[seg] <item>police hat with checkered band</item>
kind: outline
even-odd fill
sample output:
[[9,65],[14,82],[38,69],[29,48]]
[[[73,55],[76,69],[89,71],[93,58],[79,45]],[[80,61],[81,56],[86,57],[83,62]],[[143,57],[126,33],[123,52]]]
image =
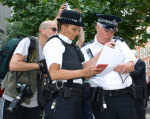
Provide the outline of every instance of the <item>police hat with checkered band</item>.
[[118,23],[122,21],[122,19],[116,16],[110,15],[101,14],[97,14],[98,20],[98,22],[102,24],[104,28],[105,28],[112,31],[117,31],[117,29]]
[[64,11],[63,11],[59,19],[58,17],[57,20],[60,24],[61,23],[71,24],[79,26],[84,26],[84,24],[82,22],[81,14],[80,14],[77,12],[73,10],[66,10]]

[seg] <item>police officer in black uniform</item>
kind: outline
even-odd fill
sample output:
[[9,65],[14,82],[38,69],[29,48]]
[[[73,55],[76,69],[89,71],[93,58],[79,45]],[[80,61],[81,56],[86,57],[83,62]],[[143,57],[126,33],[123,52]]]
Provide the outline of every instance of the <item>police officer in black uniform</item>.
[[[132,89],[132,80],[130,76],[129,77],[129,72],[133,71],[134,69],[134,64],[136,61],[136,59],[127,45],[123,40],[122,38],[114,36],[114,34],[117,30],[118,23],[122,21],[122,19],[116,16],[110,15],[99,14],[97,16],[98,18],[98,22],[96,27],[97,33],[94,40],[84,45],[81,50],[83,51],[85,57],[85,61],[89,60],[91,56],[95,56],[102,48],[102,53],[104,47],[108,46],[114,49],[118,52],[123,54],[124,58],[123,62],[114,67],[114,68],[104,75],[97,75],[91,78],[90,79],[89,81],[91,85],[91,92],[92,108],[95,119],[136,119],[136,115],[134,97],[133,99],[134,93]],[[105,55],[109,57],[109,52],[105,54]],[[109,64],[107,67],[109,68]],[[101,54],[100,57],[98,58],[101,58]],[[119,56],[118,59],[120,58]]]
[[95,67],[91,67],[84,69],[82,69],[82,64],[80,63],[84,61],[84,59],[82,53],[81,53],[79,48],[73,45],[72,46],[72,42],[79,33],[80,29],[83,25],[81,15],[77,12],[73,10],[66,10],[62,12],[61,17],[57,19],[60,24],[60,31],[58,35],[56,35],[49,39],[43,50],[50,76],[53,84],[52,85],[54,89],[53,93],[52,94],[52,98],[46,103],[44,108],[45,112],[45,119],[83,119],[82,108],[82,100],[83,94],[82,81],[82,77],[91,76],[92,76],[98,73],[99,69]]

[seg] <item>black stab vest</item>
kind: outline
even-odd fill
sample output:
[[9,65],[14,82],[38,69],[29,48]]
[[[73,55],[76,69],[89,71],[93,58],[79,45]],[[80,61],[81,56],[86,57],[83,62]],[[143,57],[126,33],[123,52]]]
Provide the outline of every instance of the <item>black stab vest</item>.
[[71,70],[75,70],[82,69],[82,65],[79,59],[76,51],[75,50],[74,46],[70,44],[68,44],[61,40],[65,47],[65,52],[63,54],[62,69]]

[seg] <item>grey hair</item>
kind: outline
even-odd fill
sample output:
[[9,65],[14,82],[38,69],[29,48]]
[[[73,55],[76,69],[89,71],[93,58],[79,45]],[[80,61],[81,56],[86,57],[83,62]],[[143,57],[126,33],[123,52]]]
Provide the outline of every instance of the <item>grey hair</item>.
[[98,23],[99,27],[100,29],[103,25],[102,24],[98,22],[97,25]]
[[[104,26],[102,24],[98,22],[97,24],[99,25],[99,29],[100,28]],[[118,28],[116,26],[115,30],[111,30],[115,33],[116,32],[118,32]]]

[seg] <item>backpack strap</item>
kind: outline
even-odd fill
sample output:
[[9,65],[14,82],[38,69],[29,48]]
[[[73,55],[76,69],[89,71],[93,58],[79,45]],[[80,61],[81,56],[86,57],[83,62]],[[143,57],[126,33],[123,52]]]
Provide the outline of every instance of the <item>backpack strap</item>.
[[[29,37],[30,41],[30,45],[29,45],[28,49],[27,62],[29,63],[33,62],[33,59],[35,55],[36,41],[35,42],[36,39],[32,37]],[[17,83],[20,76],[21,76],[23,72],[20,72],[22,73],[18,76],[16,71],[16,81]],[[28,73],[29,80],[28,84],[30,84],[30,78],[29,71],[27,71]]]
[[36,43],[35,38],[31,37],[29,37],[30,41],[30,44],[28,50],[27,62],[32,62],[35,55],[35,51]]

